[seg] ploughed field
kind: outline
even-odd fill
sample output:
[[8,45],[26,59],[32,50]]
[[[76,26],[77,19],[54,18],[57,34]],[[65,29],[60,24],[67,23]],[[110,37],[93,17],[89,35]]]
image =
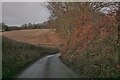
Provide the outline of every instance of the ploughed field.
[[51,47],[59,47],[62,43],[63,45],[64,40],[59,36],[57,35],[59,34],[57,34],[55,29],[31,29],[27,30],[21,30],[11,31],[3,32],[2,35],[11,39],[22,42],[30,43],[31,44],[44,46]]

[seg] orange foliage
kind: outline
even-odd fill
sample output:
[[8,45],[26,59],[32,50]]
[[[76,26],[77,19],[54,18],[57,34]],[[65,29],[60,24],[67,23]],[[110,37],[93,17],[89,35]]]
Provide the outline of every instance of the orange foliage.
[[[62,56],[65,57],[65,60],[67,56],[68,58],[69,59],[67,60],[71,60],[70,56],[68,57],[69,53],[71,52],[72,55],[74,55],[73,57],[76,58],[75,56],[74,53],[78,53],[78,54],[82,53],[87,50],[96,51],[97,47],[95,44],[96,41],[100,41],[100,40],[102,41],[106,39],[111,36],[112,36],[112,35],[114,32],[114,28],[113,26],[114,20],[113,16],[112,18],[109,16],[105,16],[105,15],[100,17],[100,18],[95,21],[93,19],[95,16],[91,13],[87,14],[84,14],[86,15],[80,16],[80,17],[76,23],[76,24],[75,28],[73,32],[74,32],[71,37],[69,41],[65,44],[61,50]],[[89,45],[92,41],[94,44],[92,47]],[[106,49],[109,53],[110,50],[106,48]],[[85,22],[84,23],[84,24],[81,23]],[[79,60],[79,59],[80,58],[76,59]]]

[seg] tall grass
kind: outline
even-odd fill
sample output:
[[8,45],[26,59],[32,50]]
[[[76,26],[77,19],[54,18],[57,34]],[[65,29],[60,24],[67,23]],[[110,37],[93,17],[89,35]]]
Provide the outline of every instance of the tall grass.
[[3,37],[2,40],[3,41],[2,44],[3,51],[2,52],[2,71],[3,69],[2,76],[4,78],[10,78],[14,76],[27,65],[38,58],[40,58],[46,55],[55,54],[53,53],[57,53],[60,51],[56,48],[42,47],[34,45],[33,45],[26,43],[19,42],[12,40],[9,39],[5,37]]

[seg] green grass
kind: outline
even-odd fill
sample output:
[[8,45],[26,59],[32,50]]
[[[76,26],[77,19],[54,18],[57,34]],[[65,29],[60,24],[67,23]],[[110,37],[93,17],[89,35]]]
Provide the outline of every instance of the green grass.
[[2,77],[2,36],[0,36],[0,73],[1,71],[0,76],[0,80]]
[[18,73],[24,68],[26,68],[24,67],[37,59],[42,57],[46,55],[54,54],[59,52],[59,49],[55,48],[46,47],[42,47],[34,45],[33,45],[26,43],[19,42],[9,39],[5,37],[3,37],[2,40],[2,71],[3,69],[2,76],[4,78],[11,78],[13,77]]

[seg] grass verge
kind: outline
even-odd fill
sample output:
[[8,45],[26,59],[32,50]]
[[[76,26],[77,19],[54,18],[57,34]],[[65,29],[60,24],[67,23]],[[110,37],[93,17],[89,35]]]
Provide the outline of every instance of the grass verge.
[[18,42],[14,40],[9,39],[5,37],[2,37],[2,78],[11,78],[13,77],[24,68],[24,67],[37,59],[42,57],[46,55],[54,54],[59,52],[59,49],[57,48],[43,47],[30,44],[26,43]]

